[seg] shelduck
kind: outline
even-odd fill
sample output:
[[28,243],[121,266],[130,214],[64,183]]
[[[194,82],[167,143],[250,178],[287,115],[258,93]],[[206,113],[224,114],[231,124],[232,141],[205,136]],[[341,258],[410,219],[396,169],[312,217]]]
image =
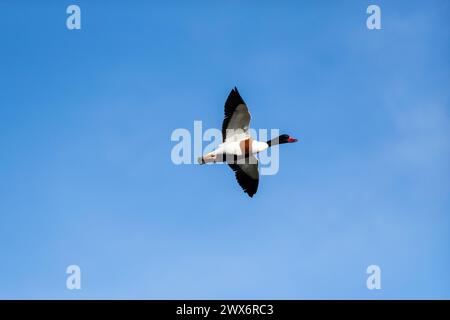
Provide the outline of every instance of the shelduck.
[[222,126],[222,134],[223,142],[213,151],[205,155],[198,158],[199,165],[212,162],[226,162],[234,172],[237,181],[245,193],[252,197],[257,192],[259,181],[258,161],[254,155],[272,146],[279,144],[292,143],[298,140],[286,134],[285,134],[266,142],[259,141],[252,139],[248,131],[251,116],[246,105],[235,86],[230,93],[225,103],[224,110],[225,115]]

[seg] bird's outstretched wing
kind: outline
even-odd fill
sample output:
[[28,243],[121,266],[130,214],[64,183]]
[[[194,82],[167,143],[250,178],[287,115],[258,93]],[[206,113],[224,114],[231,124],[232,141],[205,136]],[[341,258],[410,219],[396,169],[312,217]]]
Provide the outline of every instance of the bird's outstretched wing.
[[230,93],[225,103],[224,110],[225,115],[222,126],[222,133],[223,141],[239,141],[249,137],[248,130],[251,117],[247,107],[245,103],[239,93],[236,86]]
[[242,188],[244,192],[246,192],[251,198],[256,193],[258,188],[259,180],[258,160],[252,155],[248,156],[250,157],[245,158],[245,163],[234,162],[232,163],[228,162],[228,164],[233,171],[235,172],[235,176],[239,184]]

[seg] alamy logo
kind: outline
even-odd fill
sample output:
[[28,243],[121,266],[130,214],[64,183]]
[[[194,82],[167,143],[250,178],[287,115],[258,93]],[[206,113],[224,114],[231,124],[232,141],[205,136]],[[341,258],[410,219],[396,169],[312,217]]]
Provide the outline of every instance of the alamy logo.
[[[188,164],[197,164],[199,158],[210,153],[218,146],[222,143],[222,132],[218,129],[214,128],[210,128],[203,131],[202,121],[194,121],[193,132],[185,128],[178,128],[174,130],[171,135],[171,141],[177,143],[172,147],[171,154],[171,160],[175,165]],[[279,146],[275,145],[268,149],[256,152],[260,167],[260,175],[273,175],[277,173],[279,169]],[[261,129],[257,130],[250,128],[247,133],[254,140],[264,141],[272,139],[279,135],[279,129]],[[226,158],[218,158],[206,162],[223,163],[231,161],[235,163],[244,163],[243,161],[249,161],[253,158],[239,159],[231,159],[227,156]],[[206,141],[206,146],[203,145]]]
[[71,265],[67,267],[66,272],[69,275],[66,280],[66,288],[70,290],[74,290],[75,289],[80,290],[81,288],[81,270],[79,266],[77,265]]
[[381,270],[379,266],[377,265],[371,265],[369,266],[368,266],[366,271],[369,276],[367,279],[366,284],[368,289],[371,290],[377,289],[381,289]]
[[370,30],[377,30],[381,29],[381,10],[379,6],[377,5],[369,5],[366,12],[371,15],[367,18],[366,22],[367,28]]
[[71,15],[69,16],[68,16],[66,21],[66,25],[69,30],[72,30],[77,29],[77,30],[81,29],[81,10],[79,6],[77,5],[69,5],[66,10],[66,13]]

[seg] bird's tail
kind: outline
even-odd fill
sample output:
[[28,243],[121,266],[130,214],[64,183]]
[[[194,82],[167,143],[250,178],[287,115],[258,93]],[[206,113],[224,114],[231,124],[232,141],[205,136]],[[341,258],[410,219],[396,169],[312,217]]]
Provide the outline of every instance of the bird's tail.
[[215,152],[211,152],[207,154],[197,158],[199,164],[214,163],[219,162],[220,156],[219,158]]

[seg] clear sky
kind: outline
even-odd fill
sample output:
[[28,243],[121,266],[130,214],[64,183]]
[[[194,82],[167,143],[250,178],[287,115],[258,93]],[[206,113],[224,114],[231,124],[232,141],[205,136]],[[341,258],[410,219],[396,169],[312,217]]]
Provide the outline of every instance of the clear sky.
[[[450,54],[449,1],[250,1],[133,1],[4,1],[0,1],[0,298],[268,298],[287,299],[354,298],[450,298],[450,89]],[[280,147],[281,166],[277,175],[261,177],[259,190],[253,200],[243,193],[227,166],[174,165],[170,159],[172,131],[177,128],[193,129],[194,120],[202,120],[204,128],[221,127],[224,100],[235,84],[251,110],[253,128],[277,128],[300,139],[298,143]],[[382,30],[366,29],[366,7],[373,2],[382,8]],[[81,7],[82,30],[66,29],[66,7],[73,2]],[[381,290],[366,289],[366,268],[374,263],[382,268]],[[82,290],[66,289],[66,266],[80,265]]]

